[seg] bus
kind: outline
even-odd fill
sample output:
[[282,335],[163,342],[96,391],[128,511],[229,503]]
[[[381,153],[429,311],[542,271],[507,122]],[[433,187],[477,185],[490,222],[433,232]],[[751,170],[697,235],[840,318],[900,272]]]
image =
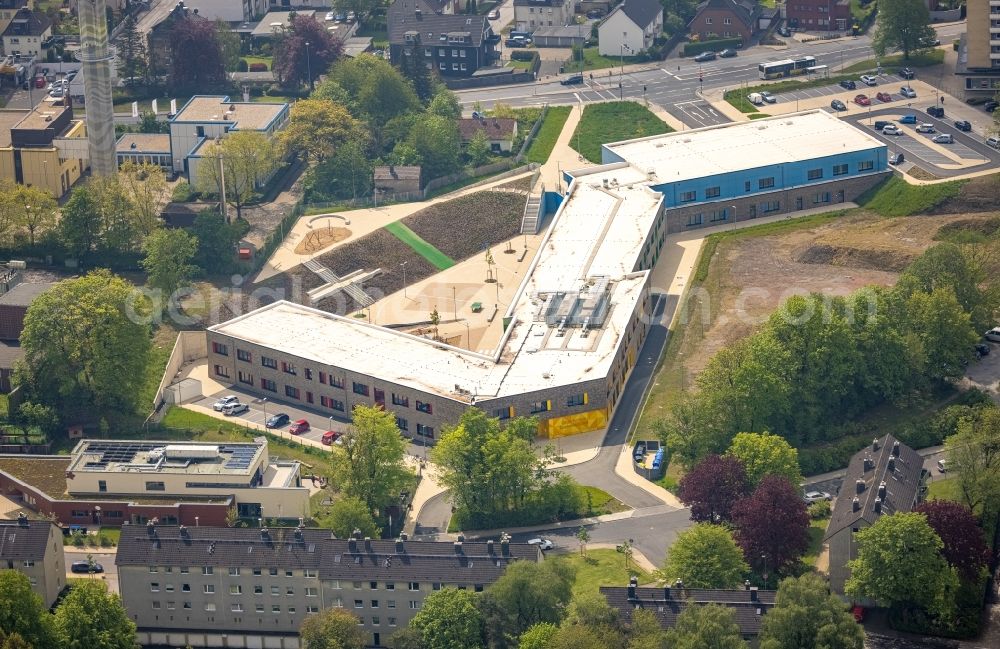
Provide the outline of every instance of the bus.
[[806,74],[809,68],[816,66],[816,59],[812,56],[807,56],[798,58],[764,63],[759,64],[759,77],[763,80],[802,75]]

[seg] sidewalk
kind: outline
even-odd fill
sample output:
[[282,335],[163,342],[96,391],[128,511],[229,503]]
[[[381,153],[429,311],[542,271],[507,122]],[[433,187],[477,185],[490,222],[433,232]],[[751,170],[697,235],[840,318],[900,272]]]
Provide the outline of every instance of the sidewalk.
[[[583,158],[571,145],[571,141],[581,118],[582,104],[578,103],[573,106],[554,147],[547,161],[540,169],[539,181],[549,191],[557,191],[562,184],[561,172],[576,169],[592,166],[590,162]],[[540,186],[536,182],[536,188]]]

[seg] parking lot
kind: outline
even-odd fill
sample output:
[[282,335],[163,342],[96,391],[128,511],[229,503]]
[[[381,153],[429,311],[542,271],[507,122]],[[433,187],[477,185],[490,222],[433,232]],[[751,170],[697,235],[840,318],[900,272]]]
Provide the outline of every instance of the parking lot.
[[707,101],[699,100],[687,101],[664,105],[664,109],[670,114],[691,128],[698,128],[706,126],[725,124],[730,122],[729,118],[717,111],[707,102]]
[[848,90],[837,84],[831,84],[823,86],[774,94],[780,102],[786,103],[829,96],[850,92],[852,98],[855,94],[867,94],[875,104],[874,96],[878,92],[890,92],[895,100],[902,99],[908,101],[915,100],[907,100],[897,93],[900,88],[910,83],[897,75],[877,75],[878,85],[873,87],[867,86],[858,79],[855,80],[857,88],[853,91]]

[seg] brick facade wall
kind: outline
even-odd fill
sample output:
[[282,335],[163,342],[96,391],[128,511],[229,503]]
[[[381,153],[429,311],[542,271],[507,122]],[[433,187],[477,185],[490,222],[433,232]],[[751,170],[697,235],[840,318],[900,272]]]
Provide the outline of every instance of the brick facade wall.
[[[702,40],[713,38],[725,38],[728,31],[730,37],[742,37],[744,42],[748,42],[753,34],[753,30],[747,27],[736,14],[726,10],[711,8],[706,8],[695,17],[690,25],[690,33],[699,35]],[[724,23],[728,19],[730,24]]]

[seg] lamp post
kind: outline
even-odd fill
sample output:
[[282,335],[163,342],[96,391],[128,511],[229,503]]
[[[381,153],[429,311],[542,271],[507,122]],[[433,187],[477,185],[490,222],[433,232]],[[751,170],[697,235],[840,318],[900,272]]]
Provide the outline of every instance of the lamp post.
[[405,271],[405,267],[408,261],[404,261],[401,265],[403,276],[404,288],[403,286],[404,298],[408,297],[407,296],[406,292],[407,288],[406,275]]
[[262,400],[262,404],[264,423],[265,431],[267,428],[267,421],[266,408],[267,398],[263,396]]
[[470,351],[471,351],[471,341],[470,326],[467,318],[464,323],[466,327],[467,331],[467,346]]
[[307,63],[307,73],[310,90],[310,92],[314,90],[313,84],[313,80],[311,72],[311,63],[310,46],[310,42],[306,40],[305,44]]
[[733,205],[729,206],[732,208],[733,212],[733,227],[734,231],[736,229],[737,215],[737,209],[734,203]]
[[619,82],[620,100],[623,100],[623,86],[624,64],[624,51],[627,49],[630,53],[633,51],[624,41],[627,37],[627,32],[623,32],[623,41],[620,46],[620,75]]

